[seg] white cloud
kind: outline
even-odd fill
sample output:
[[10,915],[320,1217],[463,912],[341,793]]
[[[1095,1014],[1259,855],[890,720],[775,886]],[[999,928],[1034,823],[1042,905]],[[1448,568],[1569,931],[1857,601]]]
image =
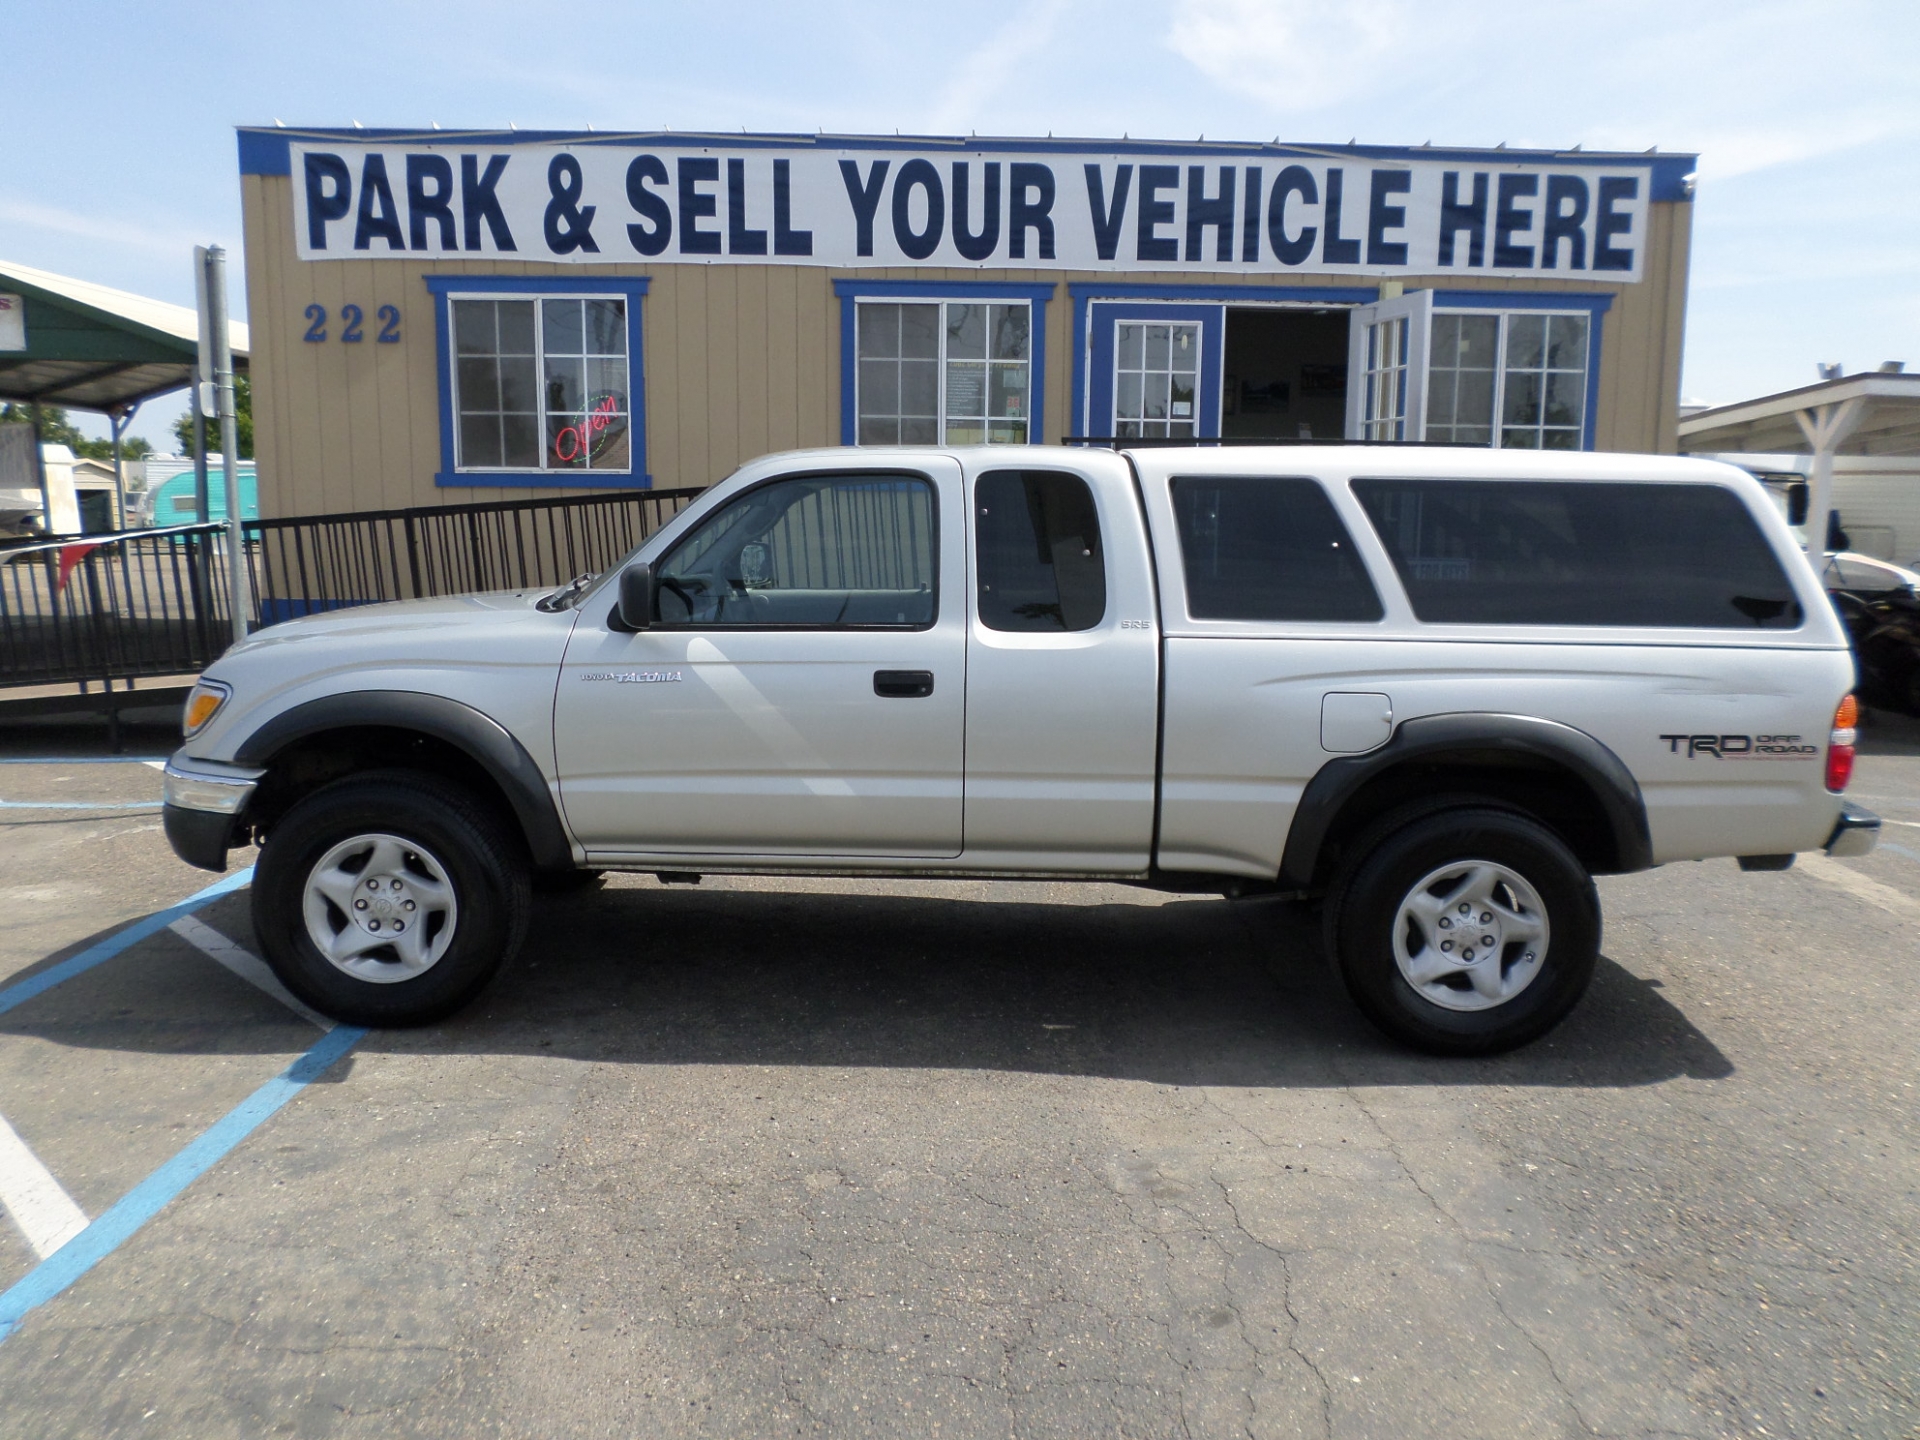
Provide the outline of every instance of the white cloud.
[[928,127],[933,133],[955,132],[977,122],[999,92],[1012,80],[1022,65],[1038,56],[1053,40],[1071,0],[1044,0],[1032,9],[1018,14],[985,42],[966,55],[944,87],[928,116]]
[[193,246],[222,238],[190,233],[182,227],[157,224],[145,213],[135,217],[90,215],[23,198],[0,196],[0,223],[157,254],[190,257]]
[[1382,86],[1385,74],[1412,57],[1418,30],[1406,0],[1181,0],[1166,42],[1212,80],[1288,114],[1325,107]]

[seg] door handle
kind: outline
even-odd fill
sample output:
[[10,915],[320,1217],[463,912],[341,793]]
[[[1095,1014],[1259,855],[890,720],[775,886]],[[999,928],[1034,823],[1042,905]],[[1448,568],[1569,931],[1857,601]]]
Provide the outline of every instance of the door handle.
[[932,695],[934,688],[934,676],[930,670],[879,670],[874,673],[873,686],[875,695],[890,698],[922,698]]

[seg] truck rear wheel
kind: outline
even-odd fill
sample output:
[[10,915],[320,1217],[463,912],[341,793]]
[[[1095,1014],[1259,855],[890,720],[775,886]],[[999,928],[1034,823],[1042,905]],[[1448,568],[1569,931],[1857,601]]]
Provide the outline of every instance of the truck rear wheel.
[[1507,810],[1476,808],[1446,810],[1375,830],[1376,843],[1361,847],[1331,895],[1327,911],[1333,959],[1350,995],[1367,1017],[1393,1038],[1431,1053],[1455,1055],[1493,1054],[1529,1043],[1561,1021],[1585,993],[1597,961],[1601,929],[1598,896],[1584,867],[1560,839],[1535,821]]
[[426,1024],[441,1019],[474,998],[518,947],[526,927],[530,902],[527,864],[511,831],[461,788],[429,775],[389,770],[330,784],[296,805],[275,825],[262,853],[253,884],[253,923],[266,959],[286,987],[315,1009],[345,1023],[384,1027]]

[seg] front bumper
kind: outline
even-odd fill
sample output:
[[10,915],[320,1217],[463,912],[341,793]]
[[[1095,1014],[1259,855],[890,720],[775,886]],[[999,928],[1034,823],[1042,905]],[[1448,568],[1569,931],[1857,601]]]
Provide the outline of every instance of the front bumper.
[[1877,845],[1882,824],[1879,816],[1852,802],[1846,802],[1831,834],[1823,849],[1830,856],[1841,858],[1859,856],[1870,853]]
[[164,769],[163,830],[176,856],[191,865],[218,873],[226,869],[226,853],[232,846],[232,835],[263,771],[197,760],[175,754]]

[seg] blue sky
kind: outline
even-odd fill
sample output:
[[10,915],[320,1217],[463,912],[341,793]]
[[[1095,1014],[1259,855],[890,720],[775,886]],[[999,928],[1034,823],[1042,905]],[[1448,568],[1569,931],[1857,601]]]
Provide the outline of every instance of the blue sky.
[[[1125,0],[981,0],[965,7],[816,0],[808,5],[602,3],[597,6],[342,0],[319,7],[262,0],[226,7],[74,1],[21,7],[10,19],[0,116],[13,139],[0,166],[0,256],[190,305],[192,244],[241,245],[233,126],[242,123],[725,129],[1341,141],[1682,150],[1701,154],[1683,393],[1717,403],[1809,382],[1822,359],[1862,370],[1887,359],[1920,360],[1920,0]],[[182,405],[168,398],[150,404],[134,428],[158,441]]]

